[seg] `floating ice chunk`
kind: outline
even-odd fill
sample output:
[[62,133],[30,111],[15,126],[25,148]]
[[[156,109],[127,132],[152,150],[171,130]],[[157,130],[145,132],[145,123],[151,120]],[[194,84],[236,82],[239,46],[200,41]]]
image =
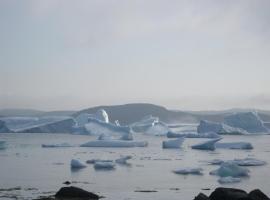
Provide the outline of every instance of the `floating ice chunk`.
[[86,163],[89,164],[95,164],[97,162],[113,162],[113,160],[108,160],[94,159],[90,159],[92,160],[87,160]]
[[107,134],[101,134],[98,138],[98,140],[113,140],[114,138],[114,137]]
[[107,134],[107,135],[120,134],[130,133],[131,131],[130,127],[126,126],[117,126],[111,123],[107,123],[93,118],[89,118],[88,122],[89,123],[85,124],[85,127],[90,134],[92,135],[96,135]]
[[217,175],[221,177],[229,177],[227,176],[235,177],[248,176],[249,172],[250,171],[246,168],[241,167],[237,165],[237,164],[232,161],[228,161],[223,163],[222,163],[220,167],[216,170],[210,172],[211,175]]
[[220,142],[216,143],[216,148],[234,149],[253,149],[253,147],[251,143],[247,142],[239,142],[223,143],[218,143]]
[[148,135],[162,136],[167,135],[167,134],[170,130],[168,126],[165,124],[161,122],[156,123],[154,126],[149,127],[144,133]]
[[223,123],[212,122],[205,120],[201,120],[199,126],[197,128],[197,132],[200,133],[214,132],[220,134],[227,134],[231,135],[240,134],[247,134],[247,132],[242,129],[238,128],[235,128],[230,126]]
[[115,168],[115,164],[112,162],[105,162],[99,161],[94,163],[94,168],[98,170],[99,169],[101,169],[110,170]]
[[149,144],[145,141],[131,141],[113,140],[100,140],[96,141],[91,141],[81,145],[79,146],[83,147],[145,147]]
[[222,184],[236,183],[241,182],[241,178],[238,178],[229,176],[227,177],[222,177],[218,179],[218,182]]
[[224,161],[220,159],[214,159],[206,162],[210,163],[208,164],[215,165],[221,165]]
[[174,170],[173,172],[177,174],[187,175],[190,174],[198,175],[202,175],[202,173],[203,169],[201,168],[183,168],[185,169]]
[[218,138],[216,139],[215,139],[204,142],[194,145],[191,147],[192,149],[207,150],[215,150],[216,146],[215,146],[218,141],[222,139],[223,138]]
[[243,159],[234,159],[233,162],[240,166],[260,166],[268,164],[264,161],[259,160],[251,158],[247,158]]
[[129,126],[131,126],[133,131],[138,132],[144,132],[149,128],[153,126],[157,123],[159,122],[159,118],[158,117],[154,117],[151,115],[147,115],[149,116],[146,116],[139,121],[134,123]]
[[132,133],[127,133],[123,134],[120,138],[120,140],[133,140],[133,137]]
[[173,140],[163,141],[162,143],[162,147],[165,148],[180,148],[182,144],[184,141],[184,137],[180,138],[177,138],[179,139]]
[[269,129],[266,127],[264,125],[257,113],[253,112],[248,112],[244,113],[237,113],[226,117],[224,122],[230,126],[243,129],[250,133],[265,133],[269,132]]
[[82,163],[78,160],[74,159],[72,159],[71,162],[71,168],[74,169],[79,169],[87,167],[86,166],[86,165]]
[[123,157],[122,157],[118,159],[115,160],[116,163],[121,164],[128,164],[127,161],[128,160],[132,158],[132,156],[125,156]]
[[66,143],[62,143],[60,144],[42,144],[42,147],[45,148],[51,148],[66,147],[75,147],[73,145]]
[[212,132],[204,133],[198,133],[200,134],[192,132],[187,133],[187,132],[178,133],[174,133],[170,131],[167,133],[167,137],[170,138],[177,138],[181,137],[190,138],[220,138],[220,135],[216,133]]
[[0,150],[6,149],[7,148],[6,141],[0,141]]

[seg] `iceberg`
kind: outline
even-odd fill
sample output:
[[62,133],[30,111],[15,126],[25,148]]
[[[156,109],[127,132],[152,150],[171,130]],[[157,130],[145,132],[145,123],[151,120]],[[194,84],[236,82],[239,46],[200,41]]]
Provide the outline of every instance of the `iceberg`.
[[238,178],[229,176],[227,177],[222,177],[218,179],[218,182],[222,184],[235,183],[241,182],[241,178]]
[[262,166],[268,164],[265,161],[259,160],[252,158],[246,158],[244,159],[234,159],[232,162],[236,163],[239,166]]
[[94,163],[94,168],[97,170],[103,169],[104,170],[111,170],[115,168],[115,164],[112,162],[105,162],[99,161]]
[[75,121],[73,118],[70,118],[66,119],[58,121],[45,124],[38,125],[34,125],[36,126],[25,128],[27,129],[16,130],[16,132],[21,133],[71,133],[73,132],[73,128],[75,125]]
[[203,173],[202,174],[203,169],[201,168],[185,168],[181,169],[172,171],[177,174],[186,175],[190,174],[197,175],[202,175]]
[[144,133],[147,135],[164,136],[168,134],[167,133],[171,130],[170,129],[167,125],[162,122],[159,122],[154,125],[145,130]]
[[207,150],[215,150],[216,146],[216,143],[223,138],[218,138],[216,139],[215,139],[204,142],[191,146],[192,149]]
[[133,136],[132,133],[125,133],[127,134],[123,134],[120,138],[120,140],[125,140],[130,141],[128,140],[133,140]]
[[74,146],[67,143],[63,143],[59,144],[44,144],[40,145],[43,147],[41,148],[52,148],[67,147],[74,147]]
[[11,133],[12,132],[7,126],[5,121],[0,120],[0,133]]
[[106,123],[109,123],[109,117],[107,113],[104,109],[99,109],[96,113],[95,118]]
[[132,141],[114,140],[99,140],[95,141],[91,141],[81,145],[79,146],[83,147],[145,147],[149,144],[145,141]]
[[218,143],[220,142],[216,143],[216,148],[234,149],[244,149],[248,150],[253,149],[253,147],[251,143],[247,142],[239,142],[223,143]]
[[220,138],[220,135],[216,133],[212,132],[202,133],[197,134],[199,133],[190,132],[188,133],[185,132],[181,133],[175,133],[170,131],[167,133],[167,137],[170,138],[177,138],[181,137],[190,138]]
[[127,162],[127,160],[129,160],[133,157],[131,156],[124,156],[120,158],[115,160],[115,162],[119,164],[125,165],[129,164]]
[[230,126],[223,123],[212,122],[205,120],[201,120],[200,123],[197,128],[197,132],[200,133],[214,132],[218,134],[226,134],[233,135],[246,134],[248,133],[244,130],[239,128],[235,128]]
[[6,141],[0,141],[0,150],[6,149],[7,148],[6,143]]
[[210,172],[211,175],[217,175],[221,177],[237,177],[248,176],[249,174],[249,170],[246,168],[241,167],[237,165],[237,164],[232,161],[228,161],[223,163],[222,163],[220,167],[216,170]]
[[70,164],[72,169],[79,169],[87,167],[86,166],[86,165],[82,163],[78,160],[74,159],[72,159]]
[[159,118],[158,117],[154,117],[151,115],[147,115],[149,116],[146,116],[139,121],[134,123],[129,126],[131,126],[133,131],[138,132],[144,132],[149,128],[153,126],[159,122]]
[[245,113],[237,113],[226,117],[224,120],[226,124],[233,127],[240,128],[250,133],[268,133],[269,131],[269,129],[268,128],[264,126],[263,122],[260,118],[257,113],[253,112],[247,112]]
[[111,123],[107,123],[93,118],[89,118],[88,123],[84,125],[86,126],[85,127],[90,134],[93,135],[98,135],[105,134],[109,135],[116,134],[124,134],[129,133],[131,132],[131,128],[128,126],[118,126]]
[[184,141],[184,137],[181,137],[183,138],[179,138],[174,140],[163,141],[162,143],[162,147],[165,148],[180,148],[182,144]]
[[98,140],[112,140],[115,138],[113,136],[106,134],[101,134],[100,136],[99,134]]

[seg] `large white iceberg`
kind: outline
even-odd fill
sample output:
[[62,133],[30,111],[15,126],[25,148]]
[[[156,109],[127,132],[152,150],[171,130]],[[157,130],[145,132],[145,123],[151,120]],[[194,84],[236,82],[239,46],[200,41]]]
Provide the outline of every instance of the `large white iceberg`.
[[72,159],[70,164],[72,169],[79,169],[87,167],[86,166],[86,165],[79,161],[80,160]]
[[202,173],[203,169],[201,168],[184,168],[182,169],[174,170],[173,172],[177,174],[186,175],[190,174],[197,175],[202,175]]
[[182,144],[184,141],[184,137],[181,137],[183,138],[179,138],[174,140],[163,141],[162,143],[162,147],[165,148],[180,148]]
[[79,114],[75,119],[77,123],[76,127],[77,126],[79,127],[83,126],[89,122],[89,119],[96,119],[103,122],[108,123],[109,123],[109,117],[107,113],[104,109],[99,109],[95,114],[83,113]]
[[109,135],[118,134],[126,134],[131,132],[131,130],[129,126],[118,126],[114,124],[110,123],[108,123],[101,121],[97,119],[91,118],[90,117],[87,124],[85,124],[85,127],[90,134],[93,135],[98,135],[105,134]]
[[79,146],[83,147],[145,147],[149,144],[145,141],[132,141],[114,140],[99,140],[95,141],[91,141],[81,145]]
[[94,168],[97,170],[102,169],[107,170],[111,170],[115,168],[115,164],[112,162],[105,162],[99,161],[94,163]]
[[217,144],[216,142],[216,148],[234,149],[245,149],[250,150],[248,149],[253,149],[253,147],[251,143],[247,142],[238,142],[222,143],[218,142]]
[[253,112],[247,112],[245,113],[237,113],[226,117],[225,119],[225,123],[230,126],[243,129],[250,133],[268,133],[269,131],[269,129],[268,128],[264,126],[263,122],[260,118],[257,113]]
[[181,137],[190,138],[220,138],[220,135],[218,134],[213,132],[201,133],[188,132],[176,133],[170,131],[167,133],[167,137],[170,138],[177,138]]
[[204,142],[191,146],[192,149],[207,150],[215,150],[216,146],[216,143],[223,138],[218,138],[216,139],[215,139]]
[[230,126],[223,123],[212,122],[205,120],[201,120],[200,123],[197,128],[197,132],[200,133],[214,132],[220,134],[227,134],[231,135],[240,134],[247,134],[247,132],[242,129],[238,128],[235,128]]
[[220,167],[216,170],[210,172],[211,175],[217,175],[221,177],[237,177],[248,176],[249,174],[249,170],[246,168],[238,166],[235,162],[231,161],[227,161],[227,162],[222,163]]

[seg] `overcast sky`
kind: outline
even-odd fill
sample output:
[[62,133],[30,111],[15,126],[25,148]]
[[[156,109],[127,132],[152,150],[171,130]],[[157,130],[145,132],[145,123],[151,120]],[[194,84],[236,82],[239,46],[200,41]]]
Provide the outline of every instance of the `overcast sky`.
[[270,109],[270,0],[264,0],[146,0],[18,0],[0,0],[0,108],[32,108],[49,110],[60,109],[77,109],[104,104],[119,104],[135,102],[146,102],[160,104],[169,108],[189,110],[197,110],[220,109],[242,107]]

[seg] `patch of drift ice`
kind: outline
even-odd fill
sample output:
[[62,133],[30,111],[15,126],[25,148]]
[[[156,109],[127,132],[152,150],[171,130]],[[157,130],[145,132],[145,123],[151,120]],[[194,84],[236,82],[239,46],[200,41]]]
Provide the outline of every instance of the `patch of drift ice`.
[[262,166],[268,164],[264,161],[252,158],[245,158],[243,159],[237,159],[225,161],[220,159],[215,159],[207,162],[212,165],[220,165],[225,162],[232,162],[238,165],[239,166]]
[[217,175],[221,177],[239,177],[248,176],[249,174],[249,170],[246,168],[238,166],[235,162],[231,161],[227,161],[227,162],[222,163],[220,167],[216,170],[210,172],[211,175]]
[[0,141],[0,150],[6,149],[7,148],[6,141]]
[[79,169],[87,167],[87,166],[78,160],[74,159],[72,159],[70,164],[72,169]]
[[190,138],[220,138],[220,135],[216,133],[213,132],[201,133],[188,132],[176,133],[170,131],[167,133],[167,137],[170,138],[177,138],[181,137]]
[[43,149],[44,148],[54,148],[69,147],[73,147],[75,146],[67,143],[62,143],[60,144],[43,144],[41,145]]
[[222,177],[218,179],[218,181],[220,184],[224,184],[235,183],[241,182],[241,178],[233,177],[230,176],[226,177]]
[[164,149],[169,148],[180,148],[182,144],[184,141],[184,137],[181,138],[180,138],[173,140],[164,141],[162,142],[162,146]]
[[204,142],[191,146],[192,149],[207,150],[215,150],[216,148],[216,143],[223,138],[218,138],[216,139],[215,139]]
[[244,130],[239,128],[232,127],[223,123],[211,122],[212,121],[202,120],[201,119],[200,123],[197,128],[197,132],[200,133],[214,132],[218,134],[236,135],[242,134],[246,134],[248,133]]
[[120,158],[115,160],[115,162],[119,164],[125,165],[129,164],[126,162],[132,158],[132,156],[122,156],[124,157],[120,157]]
[[253,147],[251,143],[247,142],[239,142],[223,143],[218,143],[220,142],[216,143],[216,148],[234,149],[244,149],[248,150],[253,149]]
[[226,124],[233,127],[240,128],[250,133],[268,133],[269,131],[270,130],[266,127],[265,127],[263,122],[260,118],[257,113],[253,112],[247,112],[245,113],[237,113],[226,117],[224,120]]
[[100,169],[106,170],[110,170],[115,169],[115,164],[112,162],[106,162],[98,161],[94,163],[94,168],[97,170],[102,170]]
[[190,174],[197,175],[202,175],[203,173],[202,174],[203,169],[201,168],[185,168],[181,169],[175,170],[173,172],[177,174],[186,175]]
[[83,147],[145,147],[149,144],[145,141],[131,141],[113,140],[99,140],[95,141],[91,141],[81,145],[79,146]]

